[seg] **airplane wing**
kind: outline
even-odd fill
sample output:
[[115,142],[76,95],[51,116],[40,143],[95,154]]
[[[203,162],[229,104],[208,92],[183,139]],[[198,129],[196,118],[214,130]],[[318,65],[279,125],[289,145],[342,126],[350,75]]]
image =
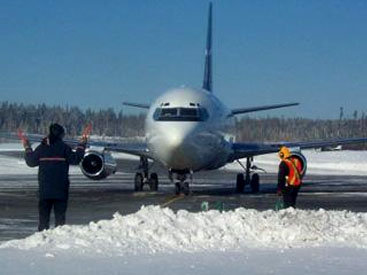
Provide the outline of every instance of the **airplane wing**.
[[[148,150],[147,145],[145,142],[112,142],[100,141],[96,141],[90,140],[92,141],[88,141],[87,146],[91,147],[92,146],[98,147],[102,147],[106,150],[113,152],[120,152],[129,154],[137,156],[143,156],[148,158],[153,159]],[[67,143],[68,143],[68,140],[63,140]]]
[[315,141],[303,142],[290,142],[268,143],[233,143],[232,147],[233,151],[233,155],[230,157],[230,161],[233,161],[237,159],[248,157],[252,157],[257,155],[261,155],[271,153],[278,152],[281,146],[294,147],[301,149],[307,149],[327,147],[332,147],[340,145],[350,144],[363,143],[367,142],[367,138],[350,138],[348,139],[335,139]]
[[243,108],[232,109],[231,111],[231,115],[234,115],[247,113],[260,111],[274,109],[282,108],[287,107],[296,106],[300,104],[298,103],[288,103],[284,104],[268,105],[255,107]]
[[[129,154],[137,156],[144,156],[148,158],[152,158],[148,150],[147,146],[145,142],[116,142],[100,141],[88,140],[87,147],[102,147],[106,150],[114,152],[120,152]],[[26,136],[31,143],[38,143],[42,141],[45,136],[36,134],[27,134]],[[0,133],[0,137],[10,140],[19,141],[19,137],[14,133]],[[72,147],[76,147],[80,140],[76,139],[64,138],[64,142]]]

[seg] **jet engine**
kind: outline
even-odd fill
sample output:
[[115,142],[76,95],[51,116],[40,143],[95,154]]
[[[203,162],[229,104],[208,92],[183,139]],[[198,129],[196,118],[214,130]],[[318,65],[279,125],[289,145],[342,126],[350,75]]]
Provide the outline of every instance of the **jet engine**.
[[117,165],[115,160],[110,153],[103,150],[99,151],[94,149],[88,149],[85,153],[84,157],[80,164],[81,169],[84,175],[89,178],[93,180],[99,180],[103,179],[116,172]]
[[294,152],[291,152],[291,156],[298,159],[301,162],[302,166],[302,170],[300,174],[302,178],[303,177],[304,177],[306,173],[307,169],[307,160],[305,156],[300,152],[296,152],[298,151]]

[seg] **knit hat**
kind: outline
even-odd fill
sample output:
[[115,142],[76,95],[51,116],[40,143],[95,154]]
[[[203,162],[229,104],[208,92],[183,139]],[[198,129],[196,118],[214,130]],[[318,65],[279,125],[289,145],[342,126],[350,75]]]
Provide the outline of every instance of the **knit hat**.
[[65,132],[64,128],[60,125],[56,123],[54,123],[50,125],[49,130],[49,134],[50,138],[58,139],[62,139],[64,137],[65,133]]

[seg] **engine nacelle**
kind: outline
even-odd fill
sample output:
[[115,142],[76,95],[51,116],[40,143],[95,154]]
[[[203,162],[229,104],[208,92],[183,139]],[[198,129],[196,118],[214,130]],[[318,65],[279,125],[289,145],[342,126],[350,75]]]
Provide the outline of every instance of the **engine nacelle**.
[[291,157],[297,158],[301,163],[302,165],[302,170],[300,174],[302,178],[305,176],[307,169],[307,160],[305,156],[300,152],[296,152],[298,151],[294,152],[291,152]]
[[116,172],[117,164],[115,160],[109,152],[99,151],[91,149],[87,149],[85,153],[84,157],[80,164],[81,169],[84,175],[89,178],[95,180],[99,180],[103,179]]

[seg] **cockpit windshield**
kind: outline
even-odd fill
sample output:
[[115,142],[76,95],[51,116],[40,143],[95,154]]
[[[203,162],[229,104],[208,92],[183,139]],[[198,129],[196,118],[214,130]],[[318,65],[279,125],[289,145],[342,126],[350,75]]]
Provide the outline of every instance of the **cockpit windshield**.
[[155,111],[153,116],[154,120],[159,121],[204,121],[208,119],[208,113],[206,109],[201,107],[199,108],[185,108],[181,107],[183,108],[157,108]]

